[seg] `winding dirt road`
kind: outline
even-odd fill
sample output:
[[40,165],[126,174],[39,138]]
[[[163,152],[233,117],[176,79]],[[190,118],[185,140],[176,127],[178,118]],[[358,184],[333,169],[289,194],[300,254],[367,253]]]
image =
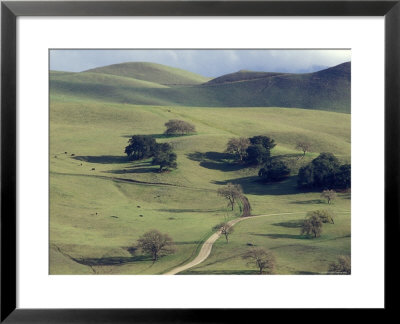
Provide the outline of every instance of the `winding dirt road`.
[[[186,270],[195,266],[201,263],[207,259],[210,254],[213,245],[221,235],[221,231],[218,231],[209,237],[204,243],[195,259],[188,263],[184,265],[175,268],[163,274],[166,275],[173,275]],[[274,216],[294,214],[300,214],[305,212],[297,212],[293,213],[283,213],[273,214],[257,215],[239,218],[232,220],[228,222],[229,226],[233,226],[238,223],[245,220],[259,217]]]

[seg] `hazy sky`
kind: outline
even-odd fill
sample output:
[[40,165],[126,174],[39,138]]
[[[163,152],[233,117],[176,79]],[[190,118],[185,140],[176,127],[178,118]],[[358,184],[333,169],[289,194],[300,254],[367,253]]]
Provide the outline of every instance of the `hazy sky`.
[[315,71],[325,67],[330,67],[351,60],[351,50],[346,50],[50,50],[50,66],[51,70],[78,72],[97,67],[126,62],[153,62],[187,70],[209,77],[214,77],[244,69],[248,70],[270,72],[289,72],[298,73]]

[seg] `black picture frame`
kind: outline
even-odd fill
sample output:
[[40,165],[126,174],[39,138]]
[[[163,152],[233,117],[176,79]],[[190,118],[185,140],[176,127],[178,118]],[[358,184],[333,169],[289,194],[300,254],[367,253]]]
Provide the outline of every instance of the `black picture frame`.
[[1,322],[10,323],[140,323],[146,322],[167,323],[232,322],[244,313],[251,312],[251,317],[264,316],[267,310],[253,309],[215,309],[211,312],[200,309],[39,309],[16,309],[17,292],[16,281],[16,210],[17,206],[16,197],[16,133],[16,43],[17,39],[16,20],[18,16],[385,16],[385,22],[385,256],[385,310],[394,310],[397,306],[394,294],[399,282],[393,259],[398,259],[398,251],[394,250],[399,236],[399,176],[399,158],[400,154],[399,137],[400,115],[400,0],[393,1],[130,1],[126,2],[98,1],[85,2],[67,1],[5,1],[1,3],[1,318]]

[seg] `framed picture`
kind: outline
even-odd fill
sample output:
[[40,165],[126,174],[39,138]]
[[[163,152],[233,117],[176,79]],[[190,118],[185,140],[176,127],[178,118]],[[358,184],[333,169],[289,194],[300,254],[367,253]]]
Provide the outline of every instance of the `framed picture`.
[[[1,320],[7,322],[160,322],[233,321],[238,311],[260,313],[272,308],[394,308],[392,294],[397,280],[391,251],[398,233],[399,97],[399,27],[400,4],[396,1],[264,1],[248,2],[234,1],[22,2],[6,1],[2,3],[2,58],[1,149],[2,155],[1,242]],[[236,296],[247,296],[245,302]]]

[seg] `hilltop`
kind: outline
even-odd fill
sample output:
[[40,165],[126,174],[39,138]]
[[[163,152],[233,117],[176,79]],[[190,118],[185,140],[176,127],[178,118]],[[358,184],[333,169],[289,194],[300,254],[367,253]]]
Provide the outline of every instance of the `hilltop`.
[[87,98],[109,102],[169,106],[216,107],[281,107],[315,109],[350,113],[351,75],[351,62],[345,63],[313,73],[296,74],[290,73],[248,71],[244,70],[210,79],[194,73],[158,64],[134,62],[130,63],[116,64],[76,73],[50,72],[50,92],[52,96],[65,96],[79,98]]
[[116,64],[88,70],[84,72],[107,74],[126,77],[166,85],[194,85],[203,83],[208,81],[210,79],[200,75],[180,69],[154,63],[140,62]]

